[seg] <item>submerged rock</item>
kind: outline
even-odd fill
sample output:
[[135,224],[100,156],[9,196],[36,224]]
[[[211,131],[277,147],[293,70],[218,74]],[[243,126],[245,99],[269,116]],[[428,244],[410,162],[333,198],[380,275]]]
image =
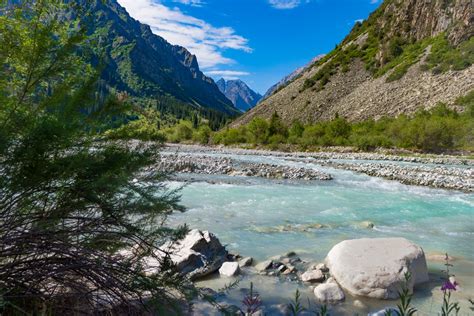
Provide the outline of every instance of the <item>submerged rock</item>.
[[226,259],[227,255],[227,251],[215,235],[207,231],[201,231],[194,229],[189,232],[185,238],[175,243],[168,243],[160,248],[164,251],[170,253],[170,257],[181,273],[187,275],[189,278],[194,279],[205,276],[218,270],[222,265]]
[[424,252],[420,247],[403,238],[378,238],[372,239],[364,238],[353,240],[346,240],[333,247],[327,256],[326,261],[332,275],[341,286],[352,294],[362,296],[381,299],[397,299],[399,291],[405,280],[404,275],[407,271],[411,273],[411,277],[408,287],[412,292],[414,285],[428,281],[428,272]]
[[346,298],[345,297],[344,293],[337,283],[333,282],[328,283],[320,284],[314,288],[314,294],[317,300],[322,303],[334,303],[342,301]]
[[376,226],[375,225],[373,222],[369,221],[365,221],[358,223],[358,225],[360,228],[367,229],[372,229]]

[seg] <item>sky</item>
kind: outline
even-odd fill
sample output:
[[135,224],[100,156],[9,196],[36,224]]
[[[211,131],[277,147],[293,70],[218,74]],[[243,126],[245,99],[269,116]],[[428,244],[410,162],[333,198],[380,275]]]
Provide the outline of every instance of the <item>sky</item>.
[[131,16],[143,23],[150,25],[154,33],[161,36],[171,43],[183,46],[196,55],[201,69],[204,73],[217,80],[223,77],[227,79],[241,79],[257,92],[264,94],[268,88],[296,69],[306,64],[315,56],[329,52],[350,32],[356,21],[366,19],[380,4],[381,0],[118,0]]

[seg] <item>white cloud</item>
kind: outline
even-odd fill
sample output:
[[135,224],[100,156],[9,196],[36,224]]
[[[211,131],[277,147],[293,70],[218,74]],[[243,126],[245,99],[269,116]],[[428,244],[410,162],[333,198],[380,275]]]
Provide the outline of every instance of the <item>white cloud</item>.
[[378,0],[371,0],[370,3],[372,4],[376,4],[380,1]]
[[270,5],[275,8],[278,9],[292,9],[300,5],[302,1],[298,0],[268,0]]
[[224,70],[209,70],[211,71],[206,71],[206,75],[213,77],[221,77],[227,80],[233,80],[238,79],[243,76],[247,76],[251,74],[250,73],[242,71]]
[[[149,25],[154,33],[164,38],[171,43],[177,45],[184,46],[192,53],[196,55],[201,68],[206,69],[219,65],[236,63],[235,61],[224,56],[223,52],[227,49],[242,50],[240,51],[251,52],[247,39],[239,35],[230,27],[215,27],[203,20],[185,14],[177,8],[171,8],[152,0],[118,0],[119,3],[126,8],[130,15],[141,22]],[[202,0],[179,0],[179,2],[192,4],[202,3]]]
[[201,0],[173,0],[173,2],[179,3],[187,5],[195,6],[196,7],[200,7],[205,4],[205,2]]

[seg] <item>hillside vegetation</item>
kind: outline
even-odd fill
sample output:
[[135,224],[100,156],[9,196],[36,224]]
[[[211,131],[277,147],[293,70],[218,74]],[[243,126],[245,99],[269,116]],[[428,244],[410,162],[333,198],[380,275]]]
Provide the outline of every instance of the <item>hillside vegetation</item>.
[[214,143],[227,145],[242,144],[264,145],[271,149],[276,149],[286,144],[293,144],[298,150],[316,149],[322,146],[352,146],[365,151],[381,147],[386,148],[402,148],[437,153],[452,150],[474,150],[474,90],[467,95],[458,99],[458,104],[462,105],[462,114],[450,109],[444,104],[440,104],[430,110],[421,110],[412,116],[402,115],[396,118],[387,117],[377,120],[367,120],[355,123],[351,123],[339,116],[332,120],[314,124],[304,125],[300,121],[295,121],[288,127],[275,112],[269,121],[256,116],[249,124],[235,128],[227,128],[213,135],[212,139]]

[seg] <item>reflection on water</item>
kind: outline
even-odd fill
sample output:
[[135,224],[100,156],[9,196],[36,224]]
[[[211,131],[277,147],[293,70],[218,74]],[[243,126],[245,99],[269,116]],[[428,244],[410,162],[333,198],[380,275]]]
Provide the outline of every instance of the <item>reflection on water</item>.
[[[220,176],[196,176],[198,180],[208,180],[213,183],[193,182],[182,189],[183,203],[189,209],[186,213],[174,215],[171,219],[172,224],[187,222],[190,227],[213,231],[229,249],[261,260],[293,250],[305,260],[312,262],[322,261],[331,247],[342,240],[366,237],[404,237],[422,246],[426,253],[448,253],[456,258],[454,270],[463,288],[456,297],[462,298],[465,312],[468,304],[466,298],[474,296],[474,194],[469,194],[403,185],[396,182],[355,174],[351,172],[320,167],[307,162],[286,161],[280,158],[272,158],[272,163],[290,164],[317,168],[332,174],[336,180],[306,183],[300,182],[288,182]],[[267,304],[288,303],[298,285],[294,283],[282,282],[277,278],[259,276],[252,279]],[[438,274],[442,267],[441,263],[429,262],[433,282],[417,291],[415,302],[425,316],[434,314],[441,302]],[[387,305],[387,302],[364,301],[369,307],[356,309],[352,303],[353,299],[349,297],[345,303],[337,307],[337,313],[351,315],[355,312],[364,313]],[[205,286],[216,287],[227,280],[218,279],[204,281]],[[242,296],[238,289],[231,292],[230,296],[239,306]],[[268,157],[248,156],[241,158],[258,162],[268,161]],[[305,286],[300,289],[314,302],[310,289]],[[243,277],[240,287],[248,287],[249,277]]]

